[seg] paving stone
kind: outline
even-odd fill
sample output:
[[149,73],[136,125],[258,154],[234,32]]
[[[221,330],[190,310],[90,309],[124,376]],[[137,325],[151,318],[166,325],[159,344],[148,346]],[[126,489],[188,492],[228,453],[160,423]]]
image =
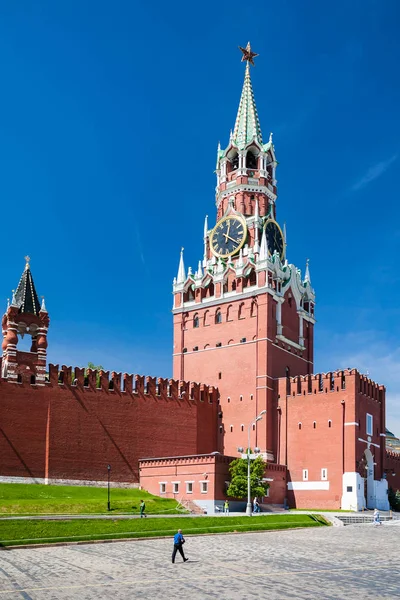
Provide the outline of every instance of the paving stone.
[[394,524],[377,527],[371,525],[230,535],[187,537],[185,552],[190,560],[184,564],[178,554],[175,565],[171,564],[172,540],[148,540],[107,544],[0,551],[0,599],[48,600],[141,599],[157,599],[168,600],[178,598],[231,600],[260,598],[293,600],[391,599],[400,598],[400,557],[398,551],[399,527]]

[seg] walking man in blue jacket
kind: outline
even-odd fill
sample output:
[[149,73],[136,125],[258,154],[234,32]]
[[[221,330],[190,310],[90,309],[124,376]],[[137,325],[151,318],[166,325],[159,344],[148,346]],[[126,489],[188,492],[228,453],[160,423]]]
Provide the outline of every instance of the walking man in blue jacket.
[[178,551],[181,555],[185,563],[189,559],[185,557],[183,550],[183,545],[185,542],[185,540],[182,534],[182,530],[178,528],[178,532],[174,535],[174,546],[172,556],[172,561],[173,565],[175,562],[175,558]]

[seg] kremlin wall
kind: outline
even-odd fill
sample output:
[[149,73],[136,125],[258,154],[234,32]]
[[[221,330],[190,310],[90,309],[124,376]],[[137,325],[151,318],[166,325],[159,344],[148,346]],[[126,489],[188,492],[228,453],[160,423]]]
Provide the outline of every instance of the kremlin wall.
[[22,478],[49,483],[101,482],[107,480],[107,464],[112,465],[112,481],[129,485],[139,485],[139,459],[143,457],[169,455],[172,449],[179,455],[198,454],[214,451],[217,447],[217,431],[218,393],[214,388],[202,385],[116,373],[101,372],[98,379],[96,371],[89,371],[88,376],[84,377],[84,369],[59,368],[50,364],[48,381],[41,385],[31,383],[31,372],[17,384],[3,379],[0,383],[1,414],[0,427],[0,475],[5,479]]

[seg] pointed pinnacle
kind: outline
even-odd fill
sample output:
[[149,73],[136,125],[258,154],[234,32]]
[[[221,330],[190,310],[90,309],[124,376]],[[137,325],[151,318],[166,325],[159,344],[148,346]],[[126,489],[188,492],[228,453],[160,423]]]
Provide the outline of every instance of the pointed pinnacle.
[[237,267],[243,267],[243,249],[241,248],[239,253],[239,257],[237,263]]
[[304,282],[309,284],[310,286],[311,284],[311,280],[309,268],[309,259],[307,259],[306,264],[306,268],[305,273]]
[[46,309],[44,296],[42,296],[42,300],[41,307],[40,311],[43,312],[47,312],[47,309]]
[[184,283],[186,279],[185,269],[184,265],[183,254],[184,248],[182,247],[181,249],[179,266],[178,270],[177,281],[178,284]]
[[202,262],[199,260],[198,264],[198,268],[196,273],[195,276],[196,278],[201,279],[203,277],[203,273]]
[[18,306],[15,294],[15,290],[12,290],[12,297],[11,306],[17,307]]
[[206,238],[208,233],[208,215],[205,216],[204,227],[204,238]]
[[259,260],[267,260],[268,256],[268,250],[265,229],[263,229],[261,243],[260,251]]

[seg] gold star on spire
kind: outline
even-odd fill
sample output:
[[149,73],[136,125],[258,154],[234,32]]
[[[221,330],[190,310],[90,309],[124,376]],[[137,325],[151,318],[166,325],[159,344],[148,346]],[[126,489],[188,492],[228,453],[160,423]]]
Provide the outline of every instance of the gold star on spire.
[[243,54],[242,58],[242,62],[247,61],[253,66],[254,66],[254,60],[253,60],[258,54],[252,51],[251,48],[250,41],[245,48],[239,46],[239,48]]

